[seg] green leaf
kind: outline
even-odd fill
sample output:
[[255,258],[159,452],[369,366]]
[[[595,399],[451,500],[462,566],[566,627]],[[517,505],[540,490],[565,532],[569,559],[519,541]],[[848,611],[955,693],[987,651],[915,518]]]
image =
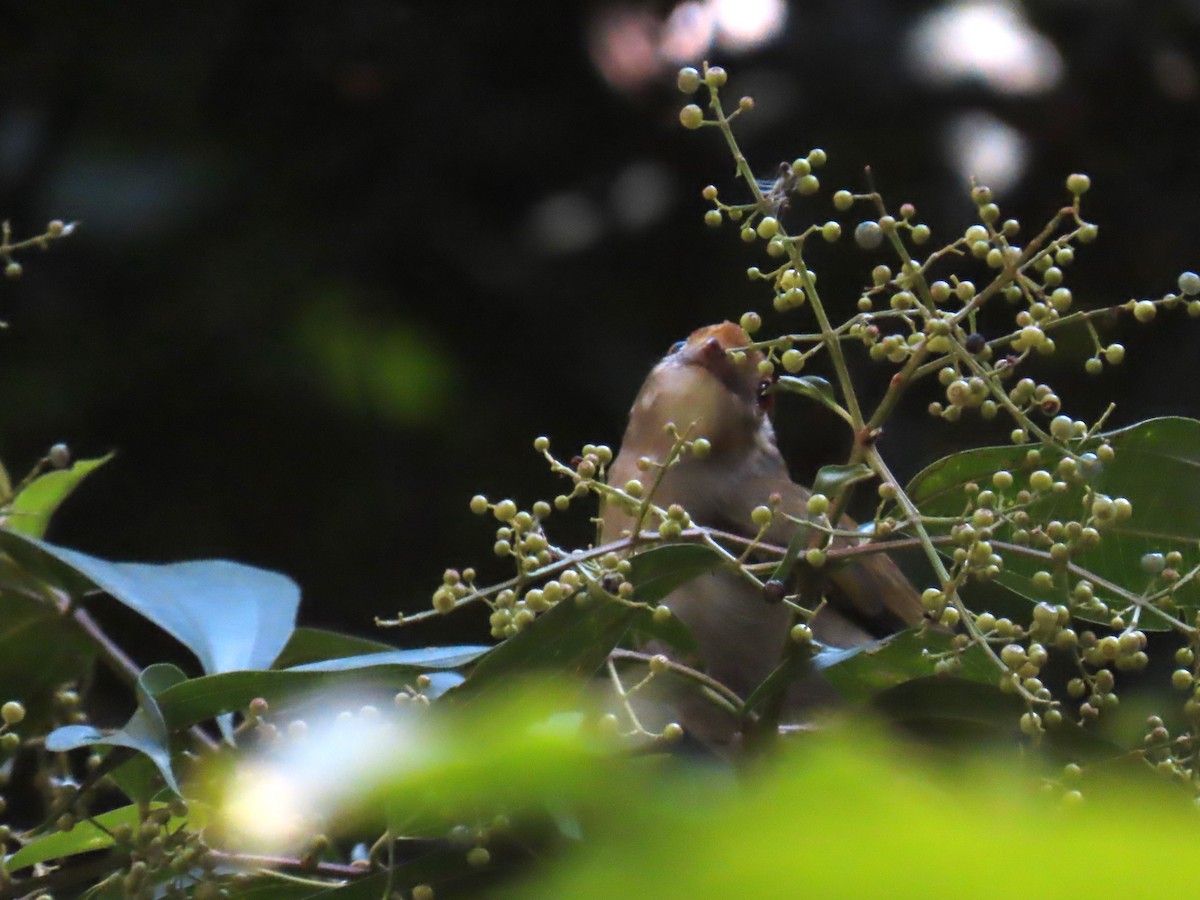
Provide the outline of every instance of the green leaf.
[[655,547],[631,557],[630,562],[632,567],[628,577],[635,588],[635,599],[647,603],[654,603],[666,597],[678,587],[695,578],[719,568],[723,562],[722,556],[712,548],[699,544],[674,544]]
[[[952,635],[939,632],[911,628],[887,638],[845,650],[825,650],[816,657],[814,664],[842,697],[852,703],[863,702],[882,691],[912,679],[934,675],[935,660],[928,655],[950,652]],[[982,649],[973,645],[960,655],[961,666],[955,675],[958,679],[994,685],[999,674]]]
[[[1003,693],[996,685],[953,677],[916,678],[876,695],[871,702],[871,709],[921,734],[946,739],[965,739],[969,747],[980,741],[992,741],[997,746],[1011,746],[1020,735],[1019,720],[1026,707],[1017,696]],[[1128,749],[1068,721],[1043,732],[1040,745],[1058,765],[1069,760],[1085,763],[1115,760],[1129,755]]]
[[[748,712],[757,711],[766,703],[774,698],[778,698],[788,687],[799,679],[802,673],[812,671],[816,659],[809,654],[809,649],[792,643],[787,648],[782,660],[760,684],[756,686],[744,702],[744,709]],[[774,714],[778,716],[779,709]]]
[[44,535],[52,515],[62,502],[72,493],[82,480],[113,457],[112,453],[100,458],[76,461],[70,468],[51,471],[37,477],[16,495],[7,514],[0,519],[0,526],[38,539]]
[[[1111,464],[1094,466],[1087,483],[1096,491],[1114,498],[1125,497],[1134,505],[1132,517],[1105,530],[1099,546],[1074,557],[1072,561],[1093,575],[1140,595],[1145,588],[1163,586],[1142,570],[1141,560],[1144,553],[1177,550],[1184,554],[1184,570],[1197,564],[1196,542],[1200,537],[1200,421],[1181,418],[1165,418],[1146,421],[1106,435],[1117,454]],[[1012,472],[1016,480],[1009,494],[1025,487],[1032,467],[1024,463],[1029,447],[1009,446],[984,448],[952,455],[936,462],[915,477],[907,490],[924,514],[935,516],[959,516],[966,505],[965,485],[971,482],[990,487],[992,474],[1003,468]],[[1039,592],[1032,582],[1033,572],[1052,569],[1048,560],[1005,550],[1005,564],[997,581],[1014,592],[1032,601],[1066,602],[1066,590],[1083,576],[1076,573],[1058,583],[1050,594]],[[1077,484],[1064,493],[1039,498],[1028,510],[1034,521],[1078,521],[1087,514],[1082,505],[1083,487]],[[1177,589],[1174,602],[1183,609],[1200,608],[1200,585],[1193,581]],[[1094,584],[1096,595],[1116,611],[1127,604],[1114,593]],[[1151,629],[1168,627],[1166,621],[1151,610],[1143,612],[1140,627]],[[1052,472],[1062,453],[1043,447],[1040,467]],[[1004,524],[994,530],[996,540],[1008,541],[1012,531]],[[1107,623],[1108,617],[1080,615]]]
[[76,595],[89,589],[100,589],[162,628],[194,653],[207,673],[268,668],[286,645],[293,631],[300,591],[293,581],[279,573],[222,560],[201,560],[162,565],[110,562],[0,529],[0,548],[22,564]]
[[282,669],[318,661],[393,650],[393,646],[384,642],[317,628],[298,627],[293,630],[286,646],[274,662],[273,668]]
[[[335,898],[339,900],[378,900],[383,894],[388,885],[387,872],[381,872],[342,884],[330,884],[322,886],[319,882],[283,880],[275,877],[266,877],[238,888],[237,895],[240,900],[318,900],[322,898]],[[402,867],[397,874],[408,884],[407,867]]]
[[171,765],[170,746],[170,731],[157,702],[157,695],[187,681],[183,672],[171,664],[156,664],[146,668],[139,677],[136,688],[138,708],[124,727],[108,735],[88,725],[71,725],[58,728],[46,737],[45,747],[52,752],[65,752],[85,746],[98,745],[124,748],[142,753],[154,762],[168,787],[176,793],[180,793]]
[[637,611],[633,621],[632,629],[642,640],[656,640],[667,646],[683,659],[698,651],[698,643],[689,628],[676,616],[672,615],[660,621],[655,618],[653,609],[642,609]]
[[847,418],[847,413],[837,402],[832,385],[825,379],[819,376],[811,375],[797,377],[784,375],[779,377],[774,386],[773,391],[780,392],[794,393],[816,401],[827,408],[833,411],[843,418]]
[[[94,816],[92,819],[79,821],[69,832],[51,832],[26,844],[6,859],[6,868],[11,872],[39,863],[60,859],[113,846],[114,842],[109,832],[123,824],[135,828],[139,821],[138,807],[132,804]],[[166,826],[172,830],[195,817],[189,816],[189,820],[173,817]],[[155,803],[154,808],[165,804]]]
[[401,650],[316,662],[285,670],[263,670],[222,673],[188,680],[171,686],[156,698],[168,728],[173,732],[225,714],[245,709],[253,699],[263,697],[275,708],[345,688],[378,689],[394,693],[411,684],[417,676],[432,671],[433,690],[426,692],[433,696],[458,683],[447,670],[470,663],[493,648],[480,646],[452,646],[454,647]]
[[860,463],[849,465],[828,465],[821,468],[816,475],[813,487],[813,494],[822,494],[832,499],[849,486],[855,483],[874,478],[874,472],[866,465]]
[[546,678],[554,682],[572,678],[585,680],[597,672],[637,617],[639,608],[610,598],[596,587],[587,594],[560,602],[514,636],[505,640],[481,658],[463,684],[447,693],[441,702],[454,704],[490,693],[505,692],[508,679]]
[[345,671],[378,666],[397,666],[415,670],[442,669],[452,669],[466,666],[494,648],[490,646],[478,645],[451,645],[447,646],[410,649],[392,649],[387,651],[348,657],[322,660],[292,667],[287,671],[298,672],[324,672]]
[[772,573],[770,580],[780,581],[787,584],[791,577],[792,572],[800,556],[807,548],[813,533],[813,527],[807,523],[799,523],[790,539],[784,555]]

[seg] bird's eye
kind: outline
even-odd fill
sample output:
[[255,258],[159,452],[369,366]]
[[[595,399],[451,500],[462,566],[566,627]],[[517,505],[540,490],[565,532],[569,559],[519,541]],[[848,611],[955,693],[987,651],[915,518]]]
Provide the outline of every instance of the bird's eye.
[[673,355],[679,352],[685,347],[686,343],[685,341],[680,340],[671,345],[668,351],[668,355]]
[[771,389],[775,383],[775,378],[761,380],[758,386],[757,397],[758,405],[760,409],[767,413],[773,412],[774,404],[774,393]]

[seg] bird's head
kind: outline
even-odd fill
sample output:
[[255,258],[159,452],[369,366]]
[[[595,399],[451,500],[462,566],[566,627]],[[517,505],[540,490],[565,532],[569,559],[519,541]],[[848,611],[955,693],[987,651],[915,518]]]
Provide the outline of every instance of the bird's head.
[[740,326],[729,321],[695,330],[687,340],[677,343],[650,373],[634,404],[630,423],[649,440],[671,422],[691,438],[705,437],[712,443],[714,451],[733,450],[757,441],[771,407],[770,382],[757,369],[764,356],[756,349],[745,349],[734,355],[729,351],[747,347],[751,339]]

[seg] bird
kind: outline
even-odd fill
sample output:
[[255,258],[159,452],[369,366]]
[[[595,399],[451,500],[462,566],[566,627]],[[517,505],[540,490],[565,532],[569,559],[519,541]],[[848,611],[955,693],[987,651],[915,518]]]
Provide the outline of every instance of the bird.
[[[678,503],[695,523],[753,538],[761,530],[752,522],[752,510],[773,500],[777,509],[761,540],[785,547],[798,526],[782,514],[806,519],[810,491],[793,481],[778,447],[769,413],[772,406],[771,379],[760,374],[761,353],[741,326],[728,321],[698,329],[674,346],[650,372],[633,403],[619,451],[607,469],[608,484],[619,488],[635,479],[653,482],[657,475],[646,476],[646,462],[665,464],[680,435],[708,440],[708,454],[685,454],[664,470],[653,492],[652,501],[662,508]],[[733,571],[720,569],[686,582],[661,601],[693,633],[704,672],[745,699],[779,664],[794,621],[787,604],[767,602],[762,590]],[[865,643],[884,633],[928,621],[919,594],[887,553],[876,553],[832,570],[824,590],[827,602],[809,623],[816,641],[841,649]],[[727,743],[735,737],[736,723],[714,715],[689,700],[685,705],[683,726],[706,743]],[[600,540],[611,541],[632,535],[638,516],[629,504],[608,500],[600,512]],[[839,526],[853,529],[854,523],[844,516]]]

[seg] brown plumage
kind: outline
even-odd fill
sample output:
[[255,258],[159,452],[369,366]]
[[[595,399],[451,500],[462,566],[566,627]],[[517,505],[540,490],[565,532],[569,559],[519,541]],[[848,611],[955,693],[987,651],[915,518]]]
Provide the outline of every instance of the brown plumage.
[[[635,400],[620,451],[609,469],[609,483],[619,486],[636,477],[648,486],[651,479],[636,468],[639,456],[664,461],[674,442],[664,427],[671,422],[691,438],[706,437],[712,450],[704,459],[687,456],[667,472],[653,498],[658,505],[681,504],[696,522],[749,536],[757,533],[750,512],[778,492],[783,513],[804,517],[810,492],[792,481],[776,445],[758,365],[763,355],[749,349],[738,362],[725,351],[749,344],[748,334],[736,324],[726,322],[697,330],[654,367]],[[663,601],[694,632],[707,673],[745,697],[780,661],[792,619],[785,605],[770,605],[752,585],[729,572],[721,571],[690,581]],[[871,554],[858,563],[833,570],[826,595],[830,603],[811,623],[818,640],[836,646],[852,646],[872,639],[864,624],[891,630],[922,622],[923,611],[918,594],[886,554]],[[603,510],[603,539],[612,541],[633,528],[634,517],[612,502]],[[783,516],[777,514],[764,540],[786,546],[796,526]],[[845,518],[842,527],[854,526]]]

